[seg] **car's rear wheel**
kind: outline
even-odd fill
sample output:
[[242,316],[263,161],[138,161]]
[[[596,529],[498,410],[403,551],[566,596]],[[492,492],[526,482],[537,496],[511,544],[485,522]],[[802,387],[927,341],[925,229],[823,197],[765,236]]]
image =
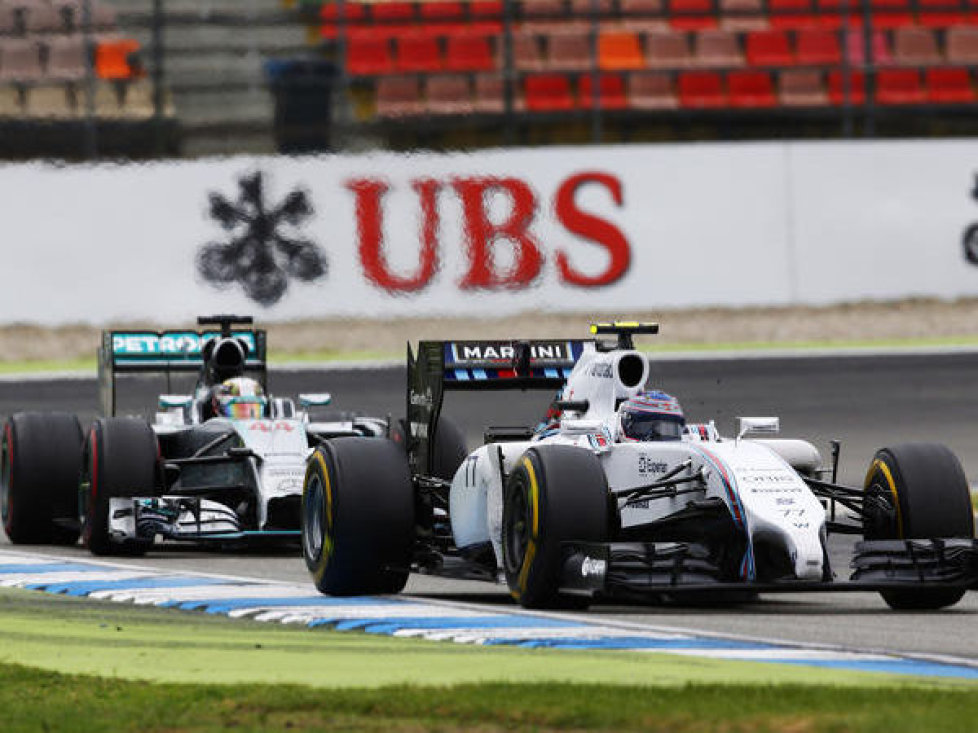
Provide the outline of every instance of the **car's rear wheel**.
[[83,542],[94,555],[138,555],[146,552],[152,544],[152,538],[115,538],[110,531],[110,499],[137,496],[150,497],[160,495],[161,488],[159,448],[155,434],[145,421],[134,418],[100,418],[94,422],[87,437],[78,489],[83,528]]
[[414,541],[414,501],[411,479],[406,456],[400,447],[387,439],[351,437],[333,439],[316,449],[307,466],[302,497],[302,542],[304,559],[319,592],[334,595],[350,595],[400,592],[407,582]]
[[598,458],[586,450],[570,446],[545,445],[529,449],[518,461],[505,486],[502,531],[503,566],[511,595],[523,606],[529,608],[548,608],[586,605],[589,597],[561,595],[559,588],[563,561],[561,543],[565,541],[601,542],[606,540],[608,533],[608,488],[606,478]]
[[81,426],[74,415],[66,413],[18,413],[9,418],[4,426],[0,448],[0,508],[7,537],[15,544],[74,544],[78,539],[77,479],[81,462],[83,439]]
[[[898,539],[973,538],[974,522],[969,486],[959,461],[947,447],[938,444],[914,443],[893,446],[877,451],[866,476],[864,506],[864,535],[867,540]],[[881,591],[882,597],[891,608],[902,610],[923,610],[943,608],[957,603],[965,593],[962,588],[918,588]]]

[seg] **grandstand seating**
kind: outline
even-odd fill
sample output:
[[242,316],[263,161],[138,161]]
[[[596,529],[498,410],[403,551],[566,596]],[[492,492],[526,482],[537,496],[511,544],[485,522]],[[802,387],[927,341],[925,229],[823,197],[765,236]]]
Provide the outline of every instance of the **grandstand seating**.
[[[82,0],[0,0],[0,117],[19,118],[67,119],[83,113],[80,82],[84,81],[90,59],[96,79],[96,113],[101,116],[136,118],[153,114],[146,85],[137,81],[142,75],[138,57],[140,47],[138,41],[114,36],[116,17],[114,9],[103,1],[93,0],[91,7],[91,26],[94,33],[90,41],[85,40]],[[102,99],[115,100],[113,105],[98,103]]]
[[[601,73],[598,79],[597,96],[598,106],[603,109],[626,109],[628,105],[623,77],[616,74]],[[578,84],[578,105],[583,108],[593,108],[595,103],[595,96],[594,79],[592,74],[584,74],[579,77]]]
[[629,74],[627,86],[629,106],[633,109],[642,110],[657,110],[676,109],[679,104],[675,90],[672,76],[666,73],[648,72]]
[[[375,0],[368,3],[346,2],[347,73],[374,86],[378,113],[388,117],[409,114],[497,114],[503,110],[503,26],[510,24],[516,108],[527,112],[558,112],[592,108],[595,65],[599,74],[598,102],[603,110],[627,110],[816,108],[865,103],[868,78],[875,103],[888,107],[928,104],[978,104],[973,78],[978,66],[978,0],[865,0],[867,8],[858,0],[517,0],[504,20],[502,0]],[[319,11],[320,39],[335,39],[340,26],[336,5],[327,1]],[[0,12],[0,25],[12,23]]]

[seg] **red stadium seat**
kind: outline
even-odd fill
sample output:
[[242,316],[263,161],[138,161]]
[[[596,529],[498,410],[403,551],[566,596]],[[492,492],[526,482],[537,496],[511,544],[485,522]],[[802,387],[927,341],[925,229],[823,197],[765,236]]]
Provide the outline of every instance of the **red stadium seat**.
[[418,27],[415,23],[414,4],[400,0],[388,0],[371,4],[371,27],[375,35],[394,38],[417,31]]
[[397,39],[397,55],[395,67],[398,72],[436,72],[443,69],[440,51],[437,38],[433,36],[417,36],[409,35]]
[[[606,74],[600,74],[598,88],[598,102],[601,109],[625,109],[628,105],[625,89],[624,79],[618,74]],[[579,93],[578,102],[580,107],[589,109],[594,107],[594,95],[593,78],[591,74],[584,74],[579,77]]]
[[[845,78],[840,70],[829,71],[828,84],[829,101],[834,105],[841,105],[845,103],[847,95],[844,83]],[[848,95],[848,103],[854,105],[862,105],[865,101],[865,78],[862,71],[851,71],[848,75],[849,84]]]
[[420,83],[418,77],[384,77],[379,80],[377,86],[376,107],[377,115],[381,117],[398,117],[419,115],[424,113],[425,109],[420,97]]
[[431,0],[419,3],[419,14],[421,22],[429,24],[460,24],[464,18],[463,4],[454,0]]
[[[328,39],[332,39],[337,37],[339,30],[339,7],[335,2],[323,4],[320,8],[320,18],[322,22],[320,29],[320,37]],[[361,3],[348,2],[344,4],[344,25],[347,35],[354,29],[361,26],[366,18],[365,6]]]
[[800,29],[797,34],[797,62],[802,65],[838,65],[842,59],[841,46],[837,32],[821,28]]
[[813,14],[811,0],[769,0],[768,4],[770,25],[774,28],[787,30],[794,29],[807,28],[816,24],[818,18]]
[[427,111],[433,114],[445,114],[450,115],[471,113],[473,109],[468,77],[464,75],[438,75],[427,77],[425,87],[425,99]]
[[672,28],[679,30],[695,30],[716,27],[718,23],[714,8],[713,0],[668,0],[668,9],[669,23]]
[[755,31],[747,35],[746,53],[748,64],[754,66],[783,66],[794,65],[796,61],[787,34],[783,31],[775,30]]
[[926,93],[921,85],[919,72],[915,69],[883,69],[878,72],[876,80],[876,99],[878,103],[886,105],[917,104],[926,102]]
[[873,27],[880,29],[895,28],[914,25],[915,21],[911,8],[910,0],[870,0],[871,15]]
[[[496,74],[477,74],[475,78],[475,98],[473,103],[474,111],[485,114],[498,114],[505,111],[505,83],[502,77]],[[514,108],[521,104],[520,100],[514,98]]]
[[347,70],[352,75],[373,75],[391,73],[394,68],[388,40],[386,36],[376,37],[351,38],[347,50]]
[[755,71],[730,71],[727,77],[729,101],[731,107],[752,108],[762,108],[776,106],[777,102],[770,74],[765,71]]
[[446,50],[445,65],[446,69],[454,71],[490,71],[496,66],[492,51],[491,42],[489,36],[456,35],[448,37]]
[[[843,27],[843,0],[816,0],[816,5],[818,12],[816,19],[819,26],[832,29],[838,29]],[[849,11],[848,26],[854,28],[861,27],[863,16],[860,5],[854,1],[848,3]]]
[[633,73],[628,76],[628,95],[630,108],[646,110],[673,109],[679,106],[671,75],[663,73],[647,72],[645,73]]
[[726,107],[728,101],[721,74],[712,72],[682,72],[679,77],[679,98],[681,106],[687,108],[719,108]]
[[562,74],[537,74],[524,77],[524,97],[526,109],[532,111],[560,111],[574,109],[574,100],[571,92],[569,78]]
[[918,24],[928,27],[949,27],[961,25],[966,22],[967,16],[961,0],[917,0],[918,8]]
[[473,0],[468,4],[470,21],[469,29],[472,33],[489,35],[499,33],[503,30],[503,4],[502,0]]
[[781,72],[779,76],[779,100],[781,105],[793,107],[820,107],[828,104],[829,100],[820,71],[811,69],[789,69]]
[[938,67],[925,70],[925,83],[928,102],[941,104],[950,103],[973,103],[976,99],[974,90],[968,69],[955,67]]

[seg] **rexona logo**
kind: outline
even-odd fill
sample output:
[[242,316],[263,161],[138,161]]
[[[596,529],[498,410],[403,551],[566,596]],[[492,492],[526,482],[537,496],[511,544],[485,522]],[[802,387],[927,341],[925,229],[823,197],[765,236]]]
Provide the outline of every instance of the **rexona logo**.
[[315,243],[303,237],[299,230],[315,214],[305,190],[299,189],[292,190],[278,203],[273,205],[267,201],[263,173],[255,172],[238,178],[238,199],[232,203],[220,193],[211,192],[209,196],[209,215],[227,234],[224,242],[209,242],[198,251],[196,263],[198,274],[206,281],[217,287],[241,286],[248,298],[264,307],[278,303],[287,291],[290,279],[313,281],[325,277],[327,270],[327,257]]
[[607,562],[602,559],[593,558],[589,557],[585,557],[582,562],[581,567],[581,575],[583,578],[594,577],[602,577],[606,574],[607,568]]
[[[548,202],[525,181],[516,177],[451,177],[446,181],[420,177],[409,182],[416,195],[421,224],[416,268],[407,274],[394,272],[387,257],[383,233],[385,229],[385,197],[391,186],[380,178],[354,178],[345,182],[346,188],[354,195],[358,254],[366,279],[376,287],[395,293],[421,292],[432,281],[440,266],[439,215],[438,199],[441,194],[455,195],[461,205],[465,266],[457,285],[461,290],[484,291],[527,288],[540,278],[547,257],[552,255],[559,282],[583,288],[602,288],[616,283],[628,272],[632,258],[630,244],[619,226],[580,207],[576,196],[583,187],[596,186],[605,189],[616,207],[623,207],[623,192],[620,178],[604,172],[581,172],[569,176],[559,184]],[[605,251],[604,264],[598,269],[582,269],[566,246],[558,245],[551,254],[545,251],[535,231],[536,216],[545,203],[564,230]],[[509,201],[509,215],[502,221],[493,221],[489,209],[490,199],[501,196]],[[509,247],[508,257],[496,257],[500,247]],[[510,263],[505,268],[499,267],[498,259]]]

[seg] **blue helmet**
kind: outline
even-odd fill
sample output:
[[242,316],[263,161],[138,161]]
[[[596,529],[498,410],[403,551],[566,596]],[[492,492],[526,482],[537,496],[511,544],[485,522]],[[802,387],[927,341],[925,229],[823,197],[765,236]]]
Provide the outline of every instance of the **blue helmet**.
[[677,399],[661,391],[646,391],[626,400],[619,408],[619,418],[621,439],[637,441],[656,441],[679,440],[682,436],[685,419],[682,409]]

